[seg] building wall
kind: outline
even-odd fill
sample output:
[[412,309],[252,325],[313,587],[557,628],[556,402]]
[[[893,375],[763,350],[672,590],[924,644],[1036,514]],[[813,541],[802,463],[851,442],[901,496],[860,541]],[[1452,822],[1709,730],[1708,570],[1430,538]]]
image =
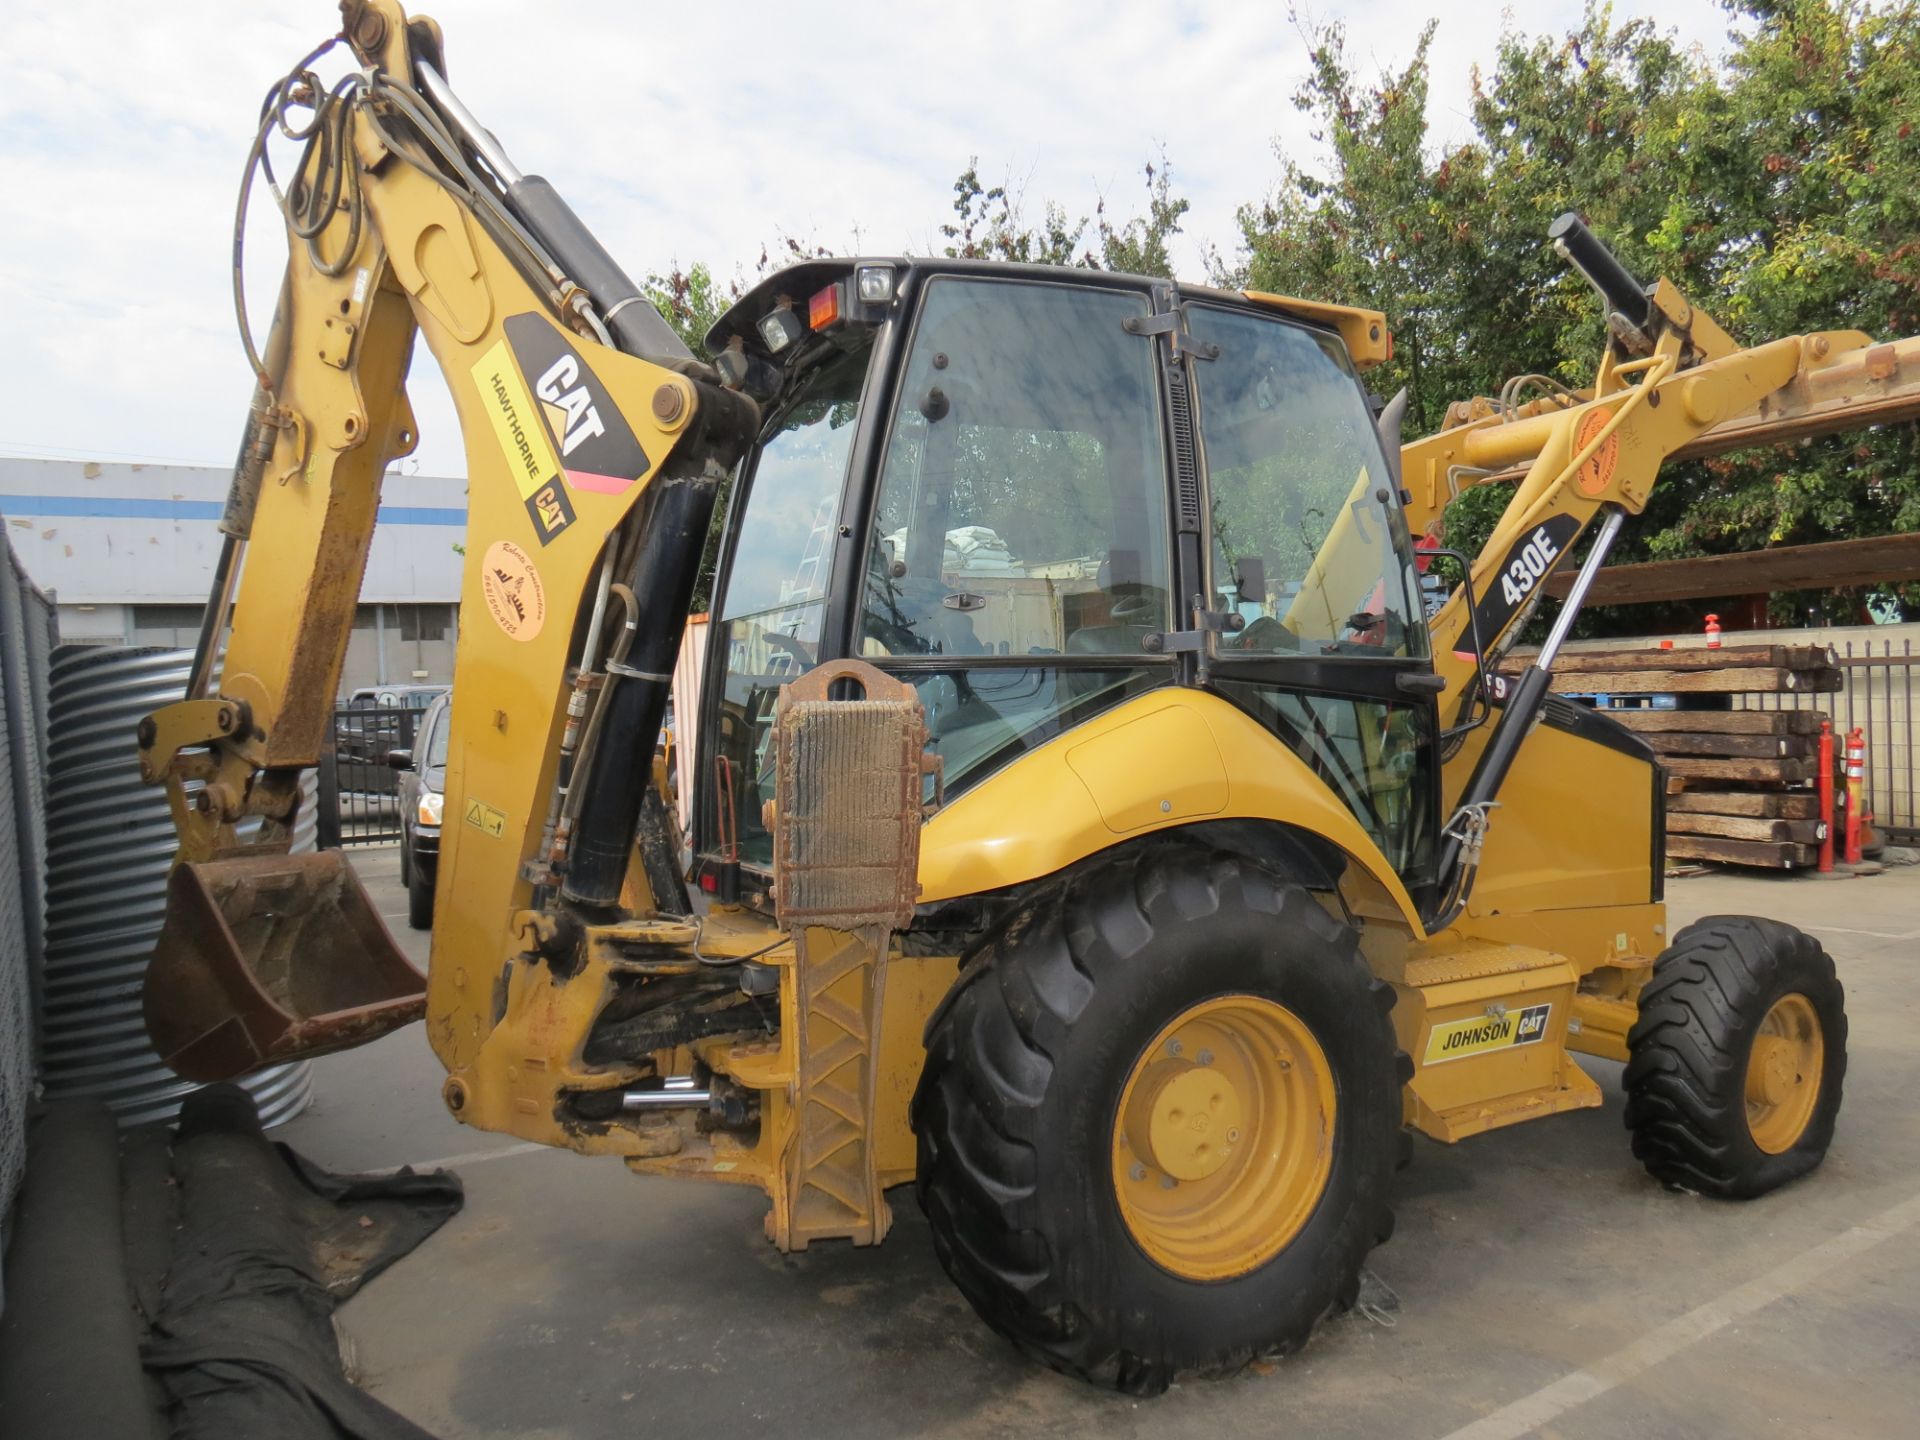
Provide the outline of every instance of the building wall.
[[[28,574],[57,600],[62,638],[68,642],[191,647],[194,642],[222,539],[216,527],[230,478],[221,468],[0,458],[0,516]],[[466,487],[464,479],[390,473],[387,480],[341,681],[341,694],[373,684],[451,681],[465,531]]]

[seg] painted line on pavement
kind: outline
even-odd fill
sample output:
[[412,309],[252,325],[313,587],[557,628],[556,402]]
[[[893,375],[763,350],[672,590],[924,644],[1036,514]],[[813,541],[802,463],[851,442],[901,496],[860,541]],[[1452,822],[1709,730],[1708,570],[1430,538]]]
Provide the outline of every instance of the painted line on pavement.
[[418,1172],[457,1167],[464,1167],[499,1159],[554,1148],[537,1142],[521,1142],[515,1144],[475,1151],[419,1162],[411,1162],[406,1166],[392,1166],[361,1173],[376,1175],[391,1175],[406,1167]]
[[1451,1432],[1443,1440],[1519,1440],[1573,1409],[1621,1385],[1742,1318],[1824,1277],[1838,1266],[1920,1225],[1920,1194],[1809,1249],[1768,1272],[1660,1326],[1589,1367],[1576,1371],[1493,1413]]
[[1892,940],[1909,940],[1920,939],[1920,929],[1897,933],[1847,927],[1814,925],[1805,928],[1817,933],[1822,932],[1864,936]]

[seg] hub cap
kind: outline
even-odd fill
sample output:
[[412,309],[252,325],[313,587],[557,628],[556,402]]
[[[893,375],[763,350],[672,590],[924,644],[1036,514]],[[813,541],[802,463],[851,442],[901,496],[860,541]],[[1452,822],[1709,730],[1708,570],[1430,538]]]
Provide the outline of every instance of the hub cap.
[[1336,1103],[1332,1074],[1320,1045],[1299,1017],[1275,1002],[1249,995],[1218,997],[1190,1008],[1164,1027],[1135,1062],[1121,1095],[1112,1138],[1113,1178],[1123,1219],[1136,1242],[1156,1265],[1195,1281],[1224,1279],[1256,1269],[1292,1241],[1311,1215],[1330,1176]]
[[1823,1034],[1811,1001],[1797,992],[1783,997],[1770,1009],[1754,1039],[1744,1080],[1748,1130],[1759,1149],[1770,1154],[1784,1153],[1798,1143],[1811,1118],[1820,1093],[1824,1054]]

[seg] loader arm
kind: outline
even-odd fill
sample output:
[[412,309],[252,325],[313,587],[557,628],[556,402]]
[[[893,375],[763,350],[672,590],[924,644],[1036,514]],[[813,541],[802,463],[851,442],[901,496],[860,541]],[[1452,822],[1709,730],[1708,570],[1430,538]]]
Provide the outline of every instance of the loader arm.
[[[253,160],[275,127],[307,142],[296,173],[273,185],[288,223],[289,257],[225,516],[223,549],[189,695],[149,718],[139,732],[143,777],[166,786],[180,841],[165,929],[147,980],[148,1028],[166,1059],[191,1079],[223,1078],[280,1059],[356,1043],[421,1014],[421,987],[338,855],[287,855],[300,772],[320,762],[388,466],[418,443],[404,384],[416,335],[423,336],[453,395],[465,444],[469,500],[441,863],[444,890],[425,1005],[433,1045],[450,1067],[461,1063],[489,1025],[494,975],[536,888],[587,908],[617,901],[636,839],[651,754],[717,483],[755,431],[757,408],[695,361],[544,180],[520,175],[446,87],[438,28],[386,0],[349,0],[341,7],[354,67],[329,91],[312,72],[319,50],[270,94]],[[255,815],[267,823],[256,843],[241,846],[234,826]]]
[[[1882,343],[1858,331],[1817,332],[1738,350],[1730,340],[1709,355],[1691,351],[1685,330],[1663,330],[1651,356],[1625,361],[1610,348],[1593,388],[1507,410],[1488,399],[1457,404],[1448,411],[1452,426],[1401,448],[1408,524],[1415,534],[1432,534],[1447,505],[1470,487],[1511,482],[1517,489],[1471,569],[1483,645],[1496,652],[1534,607],[1543,574],[1561,567],[1594,518],[1609,506],[1640,514],[1665,463],[1920,417],[1920,335]],[[1436,667],[1447,676],[1456,718],[1474,671],[1465,597],[1457,590],[1431,624]],[[1682,314],[1689,310],[1664,279],[1655,288],[1656,303],[1668,295]]]
[[[1428,927],[1441,928],[1463,909],[1496,795],[1548,693],[1553,663],[1623,521],[1642,512],[1667,461],[1920,416],[1920,336],[1882,344],[1855,330],[1781,338],[1743,349],[1665,279],[1643,288],[1571,214],[1555,222],[1551,238],[1602,294],[1611,336],[1591,388],[1517,403],[1524,379],[1509,382],[1503,401],[1478,400],[1449,408],[1450,428],[1401,447],[1401,477],[1408,524],[1415,534],[1437,535],[1445,506],[1466,488],[1499,480],[1515,483],[1514,493],[1470,569],[1470,584],[1457,588],[1429,624],[1436,672],[1445,679],[1441,722],[1457,726],[1489,719],[1483,680],[1502,704],[1493,733],[1458,792],[1439,863],[1440,899]],[[1592,541],[1541,652],[1512,687],[1485,677],[1544,596],[1546,577],[1564,566],[1589,531]]]

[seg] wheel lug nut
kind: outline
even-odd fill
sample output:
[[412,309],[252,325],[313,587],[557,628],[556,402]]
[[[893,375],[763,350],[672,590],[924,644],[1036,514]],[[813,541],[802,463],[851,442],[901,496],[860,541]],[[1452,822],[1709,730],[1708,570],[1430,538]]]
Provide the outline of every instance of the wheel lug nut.
[[1177,1182],[1171,1175],[1162,1177],[1161,1186],[1162,1190],[1171,1190],[1176,1187]]
[[1170,1039],[1167,1043],[1166,1049],[1169,1056],[1178,1056],[1182,1054],[1184,1048],[1182,1042],[1177,1039]]
[[1144,1165],[1137,1162],[1130,1167],[1129,1174],[1130,1179],[1137,1182],[1146,1178],[1147,1171]]
[[1240,1131],[1236,1128],[1232,1128],[1228,1130],[1226,1138],[1229,1143],[1237,1143],[1240,1137]]
[[1196,1056],[1197,1063],[1201,1066],[1210,1066],[1213,1062],[1214,1056],[1210,1049],[1202,1049]]

